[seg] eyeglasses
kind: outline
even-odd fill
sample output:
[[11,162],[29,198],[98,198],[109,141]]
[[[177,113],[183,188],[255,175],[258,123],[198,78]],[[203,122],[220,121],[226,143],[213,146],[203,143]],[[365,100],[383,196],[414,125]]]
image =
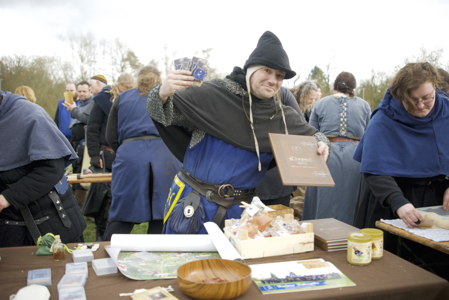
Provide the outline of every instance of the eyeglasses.
[[426,100],[413,100],[414,105],[417,106],[418,106],[419,103],[423,103],[421,104],[426,105],[432,102],[433,100],[434,102],[435,97],[431,97],[430,99]]

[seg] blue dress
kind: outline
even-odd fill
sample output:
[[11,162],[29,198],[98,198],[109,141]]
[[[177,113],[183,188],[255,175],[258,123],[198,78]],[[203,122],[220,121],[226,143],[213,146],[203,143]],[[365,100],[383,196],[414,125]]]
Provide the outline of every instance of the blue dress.
[[[148,135],[160,136],[151,118],[146,111],[146,102],[147,96],[140,96],[140,91],[135,88],[120,94],[117,126],[119,147],[112,168],[112,200],[109,215],[110,220],[122,221],[139,223],[162,219],[164,214],[164,205],[167,198],[167,193],[175,175],[181,167],[180,163],[171,153],[161,139],[153,140],[138,140],[120,144],[126,138]],[[151,181],[153,186],[151,196],[149,188]]]
[[[353,224],[359,186],[360,180],[360,163],[354,160],[353,156],[359,142],[332,142],[332,152],[329,158],[328,167],[335,183],[335,187],[307,187],[304,201],[303,220],[309,220],[327,218],[334,218],[351,225]],[[371,112],[369,104],[364,100],[357,97],[349,98],[343,94],[338,94],[325,97],[315,103],[311,116],[309,124],[315,127],[327,136],[354,138],[360,138],[363,134],[368,124]]]

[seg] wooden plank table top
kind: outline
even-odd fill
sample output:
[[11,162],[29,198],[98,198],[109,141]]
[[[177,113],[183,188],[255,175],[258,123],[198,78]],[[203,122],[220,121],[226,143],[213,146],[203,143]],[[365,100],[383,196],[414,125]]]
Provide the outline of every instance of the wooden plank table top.
[[405,238],[410,240],[424,245],[447,254],[449,254],[449,241],[445,242],[436,242],[423,237],[418,236],[403,229],[384,223],[380,221],[376,221],[376,227],[382,229],[400,237]]
[[94,183],[107,182],[111,182],[112,177],[112,173],[98,174],[91,174],[83,175],[75,173],[76,174],[71,174],[67,175],[67,179],[68,183],[72,184],[77,183]]
[[[449,300],[449,282],[394,255],[385,250],[383,258],[363,267],[351,265],[347,262],[346,251],[327,252],[317,247],[311,252],[246,260],[247,265],[256,264],[321,258],[334,264],[337,268],[354,282],[357,286],[319,290],[276,294],[263,296],[255,284],[251,284],[249,291],[234,300],[252,300],[256,299],[271,300],[327,300],[380,299],[385,300],[440,299]],[[72,256],[67,253],[65,259],[61,261],[54,261],[52,256],[35,256],[37,246],[21,247],[0,248],[0,299],[6,299],[27,284],[27,275],[29,270],[51,268],[52,285],[48,287],[51,294],[50,300],[58,299],[57,285],[65,273],[65,264],[73,262]],[[181,300],[192,300],[181,291],[176,278],[156,280],[131,280],[120,273],[97,276],[92,267],[92,263],[88,263],[88,277],[84,287],[87,299],[115,299],[122,300],[131,299],[131,297],[120,297],[118,293],[128,293],[141,288],[149,289],[158,286],[166,287],[170,284],[174,289],[173,295]],[[94,260],[109,257],[104,248],[110,242],[100,242],[100,248],[94,252]],[[68,244],[70,249],[76,244]]]

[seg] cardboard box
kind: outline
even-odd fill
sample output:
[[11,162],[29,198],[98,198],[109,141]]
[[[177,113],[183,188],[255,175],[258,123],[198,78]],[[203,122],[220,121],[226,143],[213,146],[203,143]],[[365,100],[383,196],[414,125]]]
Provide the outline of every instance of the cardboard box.
[[268,213],[274,218],[277,216],[282,216],[283,218],[286,214],[290,214],[294,215],[294,209],[280,204],[278,205],[268,205],[268,207],[275,210],[276,211],[270,212]]
[[308,223],[306,233],[297,234],[288,236],[264,238],[262,239],[254,239],[240,240],[227,230],[224,231],[225,235],[240,254],[243,259],[259,258],[264,257],[275,256],[299,253],[314,251],[314,240],[313,225]]

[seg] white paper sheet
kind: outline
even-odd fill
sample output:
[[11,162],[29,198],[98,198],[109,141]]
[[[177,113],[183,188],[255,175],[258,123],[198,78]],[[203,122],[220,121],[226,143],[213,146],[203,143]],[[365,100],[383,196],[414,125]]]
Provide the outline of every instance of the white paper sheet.
[[218,226],[218,225],[212,222],[205,222],[204,225],[211,239],[222,259],[232,260],[243,261],[242,257],[232,245]]
[[415,228],[411,229],[400,219],[389,220],[381,219],[381,222],[403,229],[409,232],[422,237],[432,240],[436,242],[449,241],[449,230],[445,229],[423,229],[416,227]]
[[217,250],[209,235],[199,234],[192,235],[184,234],[179,234],[175,235],[169,234],[113,234],[111,238],[111,248],[120,248],[120,251],[143,251],[166,252],[217,252]]

